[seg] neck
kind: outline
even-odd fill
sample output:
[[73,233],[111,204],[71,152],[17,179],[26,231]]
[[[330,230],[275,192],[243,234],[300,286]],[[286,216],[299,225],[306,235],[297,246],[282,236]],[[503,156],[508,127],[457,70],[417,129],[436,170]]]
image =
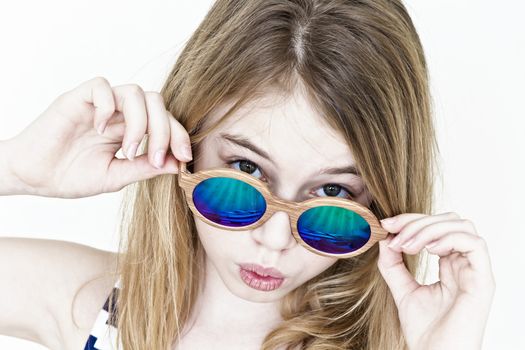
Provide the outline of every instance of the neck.
[[232,333],[249,334],[253,337],[262,337],[282,321],[279,311],[279,301],[271,302],[252,302],[239,297],[231,292],[226,286],[222,280],[213,264],[206,258],[206,269],[203,288],[192,311],[192,315],[188,323],[188,331],[191,329],[199,329],[209,331],[223,335]]

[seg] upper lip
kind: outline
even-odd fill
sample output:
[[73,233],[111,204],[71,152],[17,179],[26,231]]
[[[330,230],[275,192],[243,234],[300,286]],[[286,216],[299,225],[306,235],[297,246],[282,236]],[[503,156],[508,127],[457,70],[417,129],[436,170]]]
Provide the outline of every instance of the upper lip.
[[272,267],[266,267],[266,268],[260,265],[251,263],[242,263],[244,264],[239,264],[240,267],[246,270],[255,272],[260,275],[263,276],[270,276],[276,278],[282,278],[286,277],[277,269]]

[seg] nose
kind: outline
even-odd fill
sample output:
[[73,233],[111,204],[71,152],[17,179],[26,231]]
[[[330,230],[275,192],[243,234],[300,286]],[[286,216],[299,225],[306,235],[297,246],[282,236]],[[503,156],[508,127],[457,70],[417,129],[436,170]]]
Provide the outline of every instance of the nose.
[[252,237],[257,243],[272,251],[281,251],[289,249],[296,243],[291,231],[291,227],[289,215],[283,211],[277,211],[262,225],[252,231]]

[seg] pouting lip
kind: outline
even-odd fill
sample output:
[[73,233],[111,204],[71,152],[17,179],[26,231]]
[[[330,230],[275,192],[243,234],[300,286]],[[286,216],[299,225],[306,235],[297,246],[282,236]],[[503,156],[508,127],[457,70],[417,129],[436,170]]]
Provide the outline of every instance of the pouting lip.
[[242,263],[237,265],[241,266],[240,267],[248,271],[252,271],[262,276],[270,276],[276,278],[285,278],[285,277],[278,269],[270,267],[266,268],[260,265],[252,263]]

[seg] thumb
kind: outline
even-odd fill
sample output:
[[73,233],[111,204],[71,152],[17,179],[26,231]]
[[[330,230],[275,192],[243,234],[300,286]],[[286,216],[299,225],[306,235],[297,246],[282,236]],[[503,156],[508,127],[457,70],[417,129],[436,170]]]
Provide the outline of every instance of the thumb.
[[390,289],[396,304],[399,308],[400,303],[406,295],[417,289],[420,285],[410,273],[403,262],[402,253],[389,248],[388,245],[395,235],[389,234],[387,238],[378,242],[379,246],[379,256],[377,265],[380,272]]
[[179,161],[171,154],[166,154],[165,161],[163,167],[159,169],[156,168],[149,162],[147,154],[142,154],[131,160],[124,158],[125,159],[114,158],[109,165],[107,175],[111,182],[110,187],[111,185],[113,191],[117,191],[129,184],[143,180],[149,179],[162,174],[178,174],[179,168]]

